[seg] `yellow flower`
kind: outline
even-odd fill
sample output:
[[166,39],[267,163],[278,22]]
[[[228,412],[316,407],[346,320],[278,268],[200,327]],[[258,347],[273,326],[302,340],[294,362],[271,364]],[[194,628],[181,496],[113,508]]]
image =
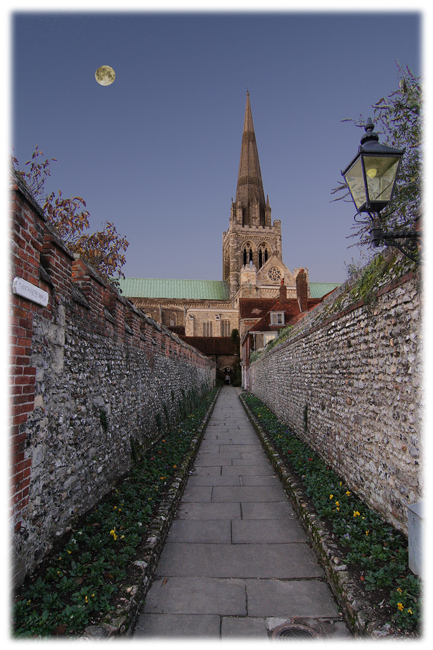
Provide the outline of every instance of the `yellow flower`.
[[366,530],[365,533],[368,537],[369,534],[369,530]]
[[402,593],[402,589],[401,588],[397,588],[397,591],[400,593]]
[[412,615],[413,613],[411,609],[409,607],[407,611],[407,612]]
[[355,517],[360,516],[360,513],[358,511],[354,511],[353,516]]
[[338,512],[340,509],[339,507],[336,508]]
[[116,540],[117,540],[117,536],[115,531],[115,527],[114,529],[110,531],[110,535],[112,535],[113,539]]
[[346,495],[349,496],[351,495],[351,492],[350,491],[346,491]]
[[402,603],[398,603],[397,605],[398,609],[402,612],[404,609],[404,607]]
[[335,504],[337,506],[339,506],[340,505],[338,500]]
[[88,601],[88,598],[86,594],[85,598],[85,602],[87,605]]
[[68,550],[68,552],[67,550],[68,554],[71,554],[71,551]]
[[333,499],[334,495],[332,494],[330,494],[329,498],[332,499]]
[[342,482],[340,482],[340,486],[342,486]]
[[114,506],[114,510],[118,509],[117,508],[117,506]]

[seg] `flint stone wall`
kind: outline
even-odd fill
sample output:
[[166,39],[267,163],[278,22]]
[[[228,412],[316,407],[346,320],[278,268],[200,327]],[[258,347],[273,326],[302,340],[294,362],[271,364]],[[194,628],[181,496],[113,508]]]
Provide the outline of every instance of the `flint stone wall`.
[[11,297],[11,448],[13,579],[18,586],[52,548],[54,542],[70,529],[76,520],[99,501],[140,455],[191,409],[195,399],[215,385],[216,365],[195,349],[136,309],[80,259],[75,259],[51,230],[42,212],[19,180],[14,179],[12,209],[12,277],[21,277],[49,294],[48,306],[44,307],[18,295]]
[[359,301],[343,309],[339,306],[347,287],[342,287],[328,297],[295,327],[290,338],[265,354],[251,366],[251,391],[273,410],[280,419],[324,458],[329,465],[343,477],[350,489],[394,526],[407,534],[407,507],[422,497],[422,452],[421,429],[422,372],[420,318],[420,278],[417,273],[409,272],[381,287],[370,305]]

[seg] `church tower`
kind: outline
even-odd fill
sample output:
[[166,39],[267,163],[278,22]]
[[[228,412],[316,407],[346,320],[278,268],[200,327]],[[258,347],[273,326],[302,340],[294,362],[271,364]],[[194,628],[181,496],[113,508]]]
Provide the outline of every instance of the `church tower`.
[[248,271],[259,271],[271,257],[282,262],[281,221],[271,221],[271,209],[269,203],[269,198],[265,199],[257,146],[250,103],[249,92],[247,92],[247,98],[242,139],[239,169],[235,202],[232,198],[229,229],[223,233],[223,280],[229,283],[231,300],[235,297],[241,285],[241,272],[244,278],[248,276]]

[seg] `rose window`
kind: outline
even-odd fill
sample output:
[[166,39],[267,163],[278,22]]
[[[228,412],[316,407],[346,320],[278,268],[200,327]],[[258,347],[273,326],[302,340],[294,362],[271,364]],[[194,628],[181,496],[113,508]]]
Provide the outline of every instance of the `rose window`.
[[272,267],[269,271],[268,274],[268,278],[269,276],[270,280],[275,281],[275,282],[281,279],[282,276],[281,271],[280,269],[276,267]]

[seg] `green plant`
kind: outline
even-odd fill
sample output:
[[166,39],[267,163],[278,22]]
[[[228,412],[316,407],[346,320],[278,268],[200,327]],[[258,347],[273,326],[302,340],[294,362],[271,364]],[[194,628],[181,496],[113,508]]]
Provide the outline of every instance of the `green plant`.
[[308,412],[309,406],[307,402],[306,402],[304,407],[303,414],[303,418],[304,432],[306,433],[308,430]]
[[163,404],[163,408],[166,420],[167,426],[170,426],[170,420],[167,406],[165,402]]
[[[324,459],[279,421],[273,412],[254,396],[248,393],[243,396],[245,402],[258,419],[284,460],[297,475],[302,482],[306,495],[310,498],[319,517],[329,526],[339,543],[346,551],[346,564],[363,570],[358,580],[368,592],[386,591],[390,617],[403,628],[418,632],[420,624],[420,581],[408,568],[407,540],[357,497],[342,478],[328,466]],[[304,408],[304,427],[308,425],[308,402]]]
[[108,416],[106,409],[102,406],[99,411],[99,417],[100,423],[102,426],[105,432],[107,431],[109,427],[109,423]]
[[[213,389],[201,400],[196,409],[165,434],[164,438],[160,440],[138,458],[130,473],[115,485],[109,494],[79,522],[71,535],[65,539],[59,550],[52,555],[46,567],[41,568],[39,574],[28,578],[14,599],[13,612],[13,633],[15,637],[49,637],[53,635],[77,636],[85,626],[99,622],[113,609],[119,582],[127,580],[127,567],[134,557],[141,540],[148,535],[154,512],[190,447],[191,441],[215,394]],[[135,444],[131,438],[132,449]]]

